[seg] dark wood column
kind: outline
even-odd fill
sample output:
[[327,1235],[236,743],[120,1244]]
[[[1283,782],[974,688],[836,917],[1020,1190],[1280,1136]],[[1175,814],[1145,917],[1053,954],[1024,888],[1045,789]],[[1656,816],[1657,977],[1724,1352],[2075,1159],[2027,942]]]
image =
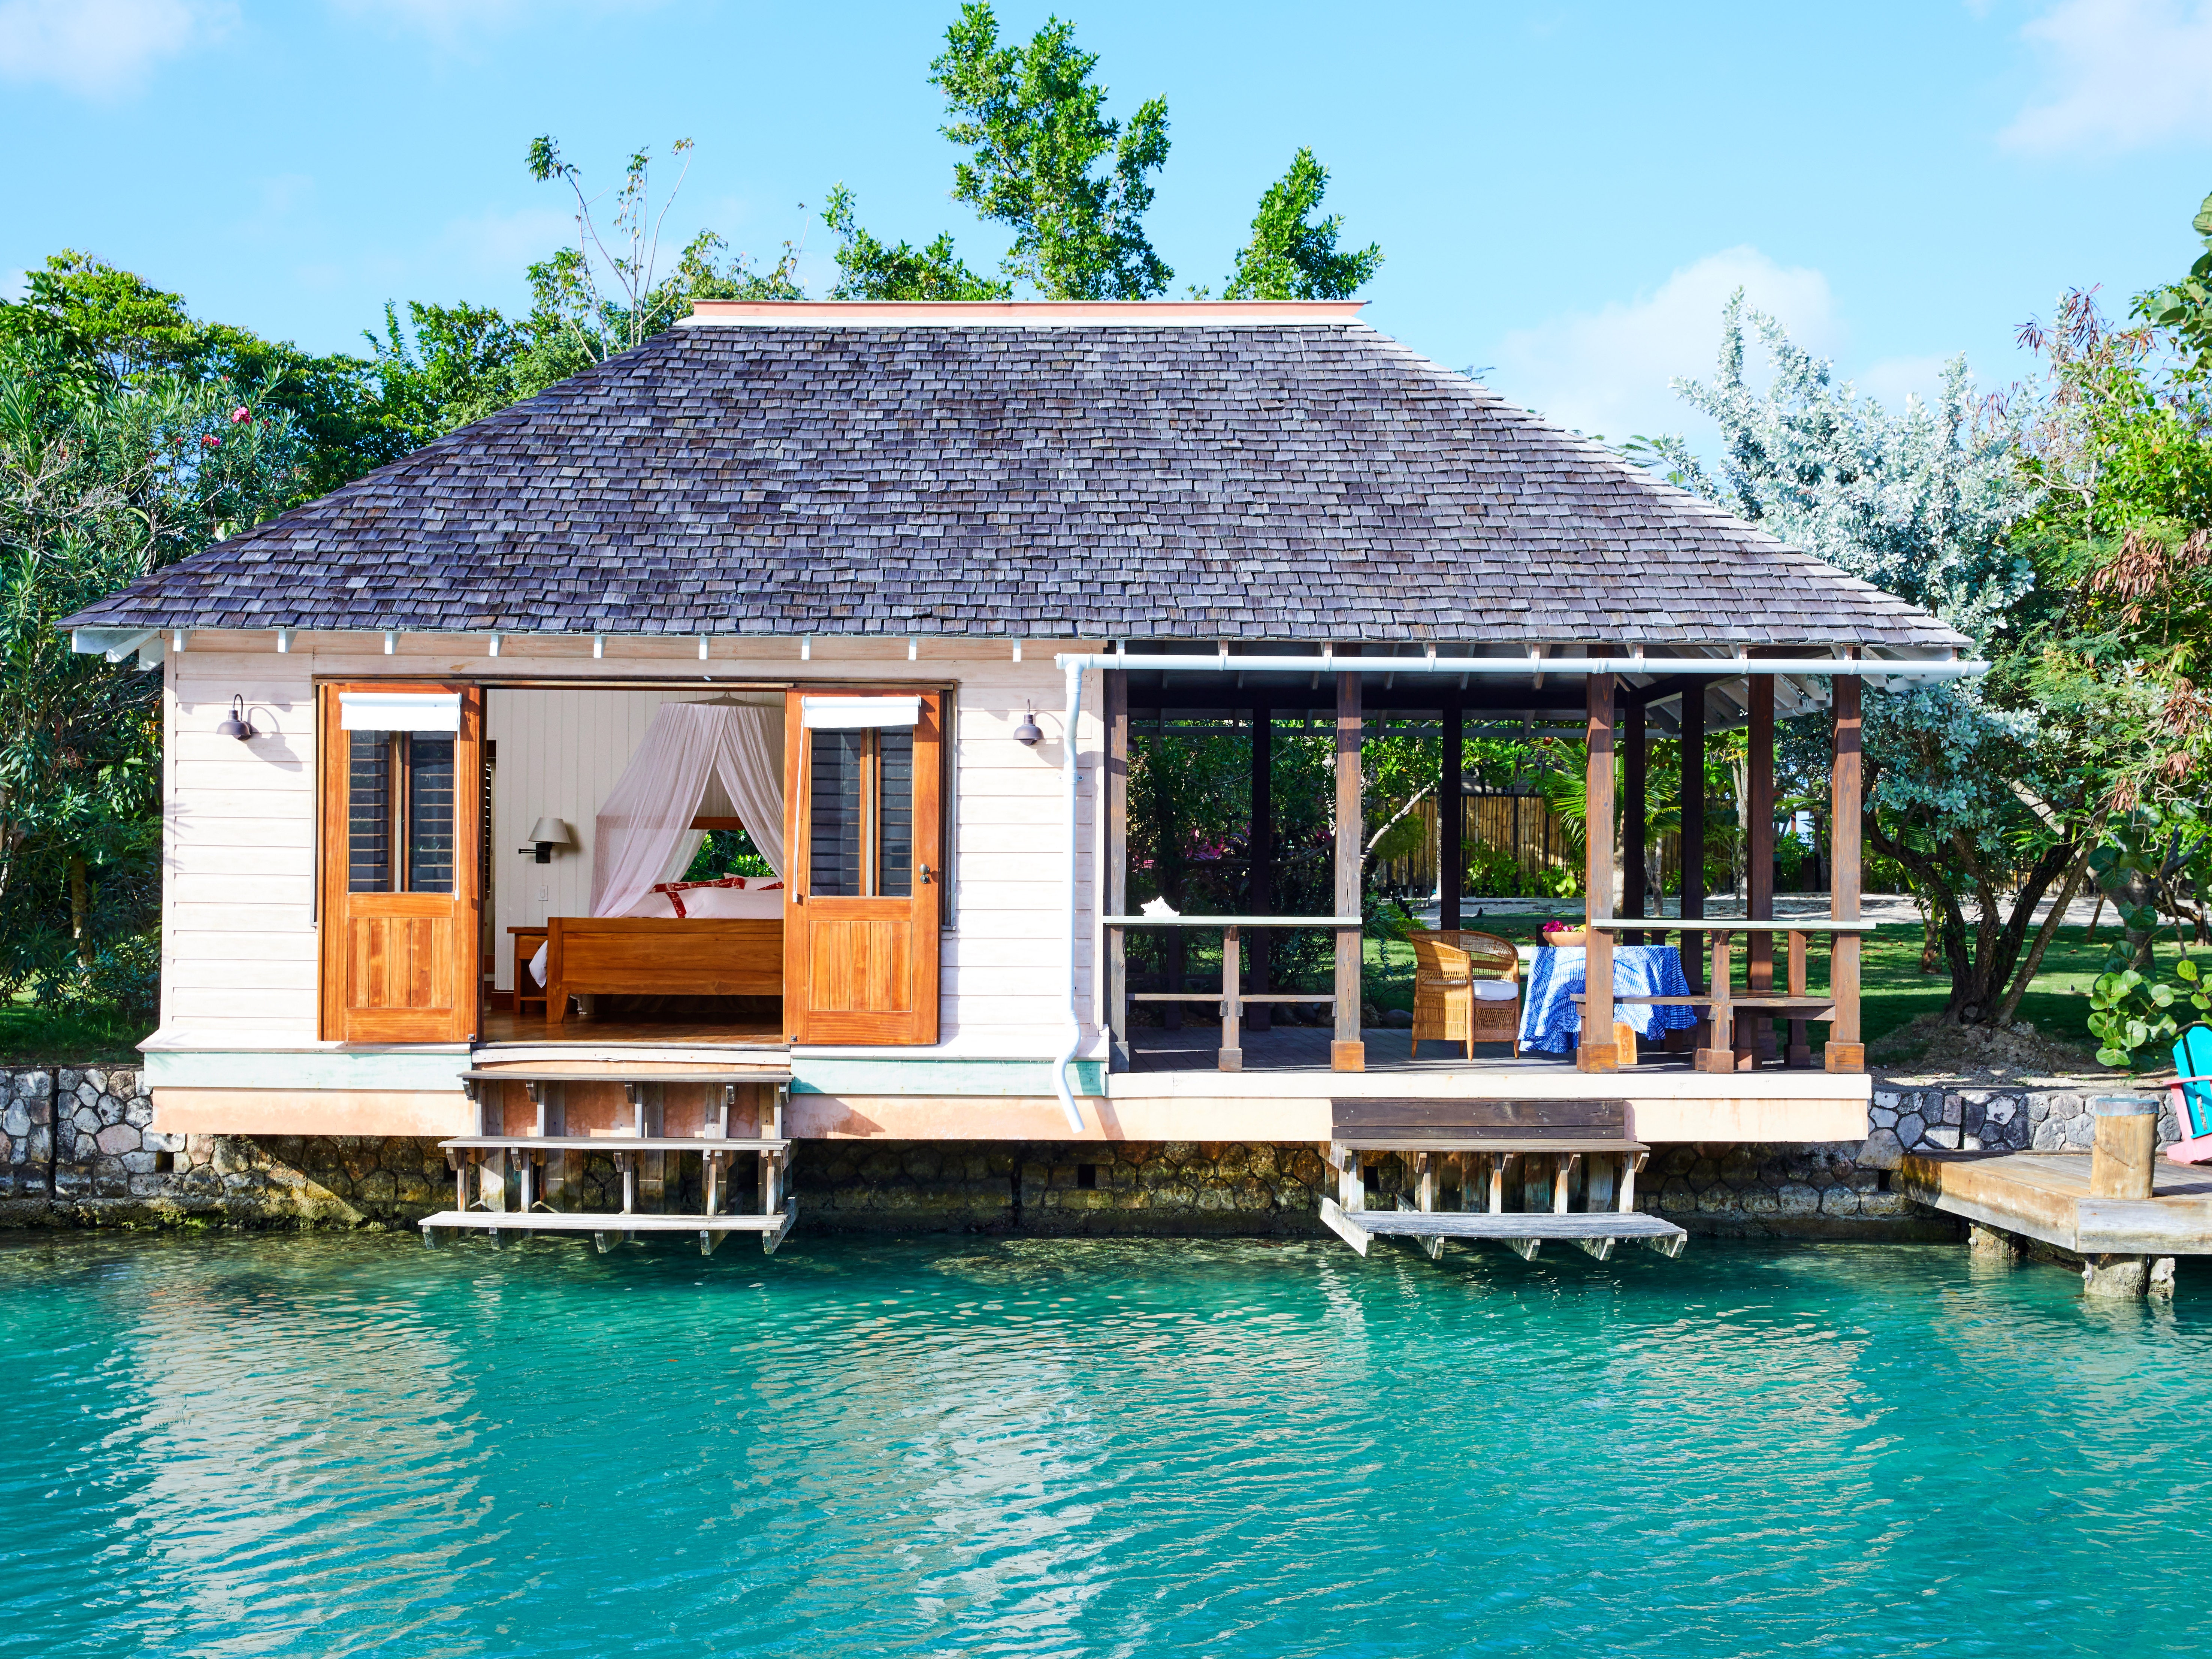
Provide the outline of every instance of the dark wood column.
[[[1364,801],[1361,770],[1362,681],[1356,672],[1337,676],[1335,847],[1334,907],[1338,916],[1352,917],[1362,915],[1362,851],[1364,837]],[[1333,1071],[1363,1071],[1364,1067],[1362,1029],[1362,933],[1358,927],[1339,929],[1335,940],[1334,988],[1335,1005],[1331,1061]]]
[[[1858,677],[1838,677],[1833,682],[1834,746],[1831,816],[1831,914],[1834,920],[1856,921],[1861,915],[1862,808],[1862,684]],[[1829,985],[1836,1012],[1824,1055],[1826,1068],[1833,1072],[1863,1072],[1866,1054],[1861,1035],[1860,939],[1855,934],[1833,938]]]
[[[1272,801],[1272,711],[1264,704],[1251,709],[1250,808],[1248,842],[1249,862],[1249,913],[1258,916],[1273,914],[1274,903],[1273,887],[1274,845]],[[1246,988],[1257,994],[1270,991],[1270,929],[1253,928],[1249,943],[1249,973]],[[1271,1029],[1271,1003],[1258,1000],[1245,1008],[1244,1029],[1262,1033]]]
[[1455,931],[1461,927],[1461,899],[1464,884],[1462,764],[1463,759],[1463,709],[1456,693],[1447,695],[1442,717],[1442,764],[1438,798],[1440,890],[1439,929]]
[[[1699,920],[1705,917],[1705,689],[1702,681],[1691,684],[1683,690],[1680,723],[1680,916],[1685,920]],[[1699,993],[1707,988],[1703,934],[1684,933],[1681,955],[1689,982]],[[1702,1039],[1699,1047],[1711,1046]]]
[[[1645,703],[1632,696],[1623,711],[1622,815],[1621,859],[1623,872],[1622,914],[1638,919],[1646,915],[1647,717]],[[1644,943],[1641,932],[1624,935],[1628,944]]]
[[[1746,916],[1752,921],[1774,918],[1774,677],[1771,675],[1747,676],[1747,800],[1745,805]],[[1772,1019],[1762,1015],[1740,1022],[1736,1048],[1739,1067],[1747,1068],[1776,1057]],[[1774,941],[1772,934],[1746,934],[1747,984],[1751,994],[1771,995],[1774,988]]]
[[[1586,676],[1586,911],[1591,922],[1611,919],[1613,913],[1614,767],[1613,676],[1603,672]],[[1586,933],[1586,982],[1583,1024],[1576,1056],[1578,1071],[1611,1071],[1619,1066],[1619,1051],[1613,1028],[1613,935],[1592,927]]]
[[[1106,915],[1127,915],[1127,852],[1129,714],[1126,670],[1110,670],[1104,674],[1104,720],[1106,744],[1103,808],[1105,816],[1104,875]],[[1110,1026],[1109,1068],[1119,1071],[1128,1070],[1131,1065],[1127,994],[1126,935],[1119,930],[1109,930],[1106,945],[1106,1016]]]

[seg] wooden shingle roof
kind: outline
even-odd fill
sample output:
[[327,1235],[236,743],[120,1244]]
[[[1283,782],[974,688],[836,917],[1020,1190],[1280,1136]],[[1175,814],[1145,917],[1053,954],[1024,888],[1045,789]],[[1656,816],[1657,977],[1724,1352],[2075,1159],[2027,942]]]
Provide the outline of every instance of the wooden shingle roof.
[[1354,319],[1130,325],[1108,318],[1046,326],[830,324],[795,307],[790,324],[684,326],[100,602],[71,625],[647,635],[813,635],[1857,644],[1921,649],[1962,643],[1936,619],[1521,410]]

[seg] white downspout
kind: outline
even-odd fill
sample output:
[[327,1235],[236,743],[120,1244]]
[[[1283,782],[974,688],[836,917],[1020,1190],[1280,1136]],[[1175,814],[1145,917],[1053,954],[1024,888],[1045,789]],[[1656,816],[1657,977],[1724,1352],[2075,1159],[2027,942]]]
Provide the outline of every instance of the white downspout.
[[1081,1133],[1085,1127],[1067,1079],[1067,1071],[1083,1041],[1077,979],[1078,909],[1083,848],[1079,826],[1079,778],[1078,756],[1081,696],[1085,659],[1080,657],[1063,658],[1066,685],[1063,753],[1064,792],[1068,849],[1065,945],[1066,1031],[1064,1047],[1054,1066],[1054,1086],[1072,1133]]

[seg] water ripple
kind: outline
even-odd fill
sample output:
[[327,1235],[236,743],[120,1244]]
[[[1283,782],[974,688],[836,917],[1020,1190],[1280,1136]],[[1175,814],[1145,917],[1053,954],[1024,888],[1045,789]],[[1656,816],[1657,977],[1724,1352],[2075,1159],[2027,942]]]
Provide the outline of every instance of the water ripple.
[[1647,1656],[2185,1653],[2212,1611],[2206,1577],[2162,1570],[2212,1516],[2212,1478],[2192,1449],[2212,1405],[2212,1295],[2191,1277],[2172,1310],[2089,1308],[2057,1269],[1987,1267],[1952,1249],[1699,1245],[1673,1263],[1639,1252],[1601,1264],[1292,1245],[1167,1242],[799,1243],[770,1263],[551,1245],[429,1253],[392,1238],[69,1238],[0,1244],[0,1353],[15,1433],[0,1469],[0,1654],[261,1656],[940,1655],[1391,1655],[1588,1651]]

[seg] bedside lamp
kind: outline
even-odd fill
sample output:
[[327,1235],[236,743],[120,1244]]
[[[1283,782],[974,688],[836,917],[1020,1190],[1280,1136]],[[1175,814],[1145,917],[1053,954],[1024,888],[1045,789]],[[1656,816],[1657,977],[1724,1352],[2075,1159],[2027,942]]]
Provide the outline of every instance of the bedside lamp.
[[542,817],[530,832],[529,839],[533,845],[518,850],[533,854],[535,861],[540,864],[550,863],[555,848],[573,847],[574,843],[565,823],[556,817]]

